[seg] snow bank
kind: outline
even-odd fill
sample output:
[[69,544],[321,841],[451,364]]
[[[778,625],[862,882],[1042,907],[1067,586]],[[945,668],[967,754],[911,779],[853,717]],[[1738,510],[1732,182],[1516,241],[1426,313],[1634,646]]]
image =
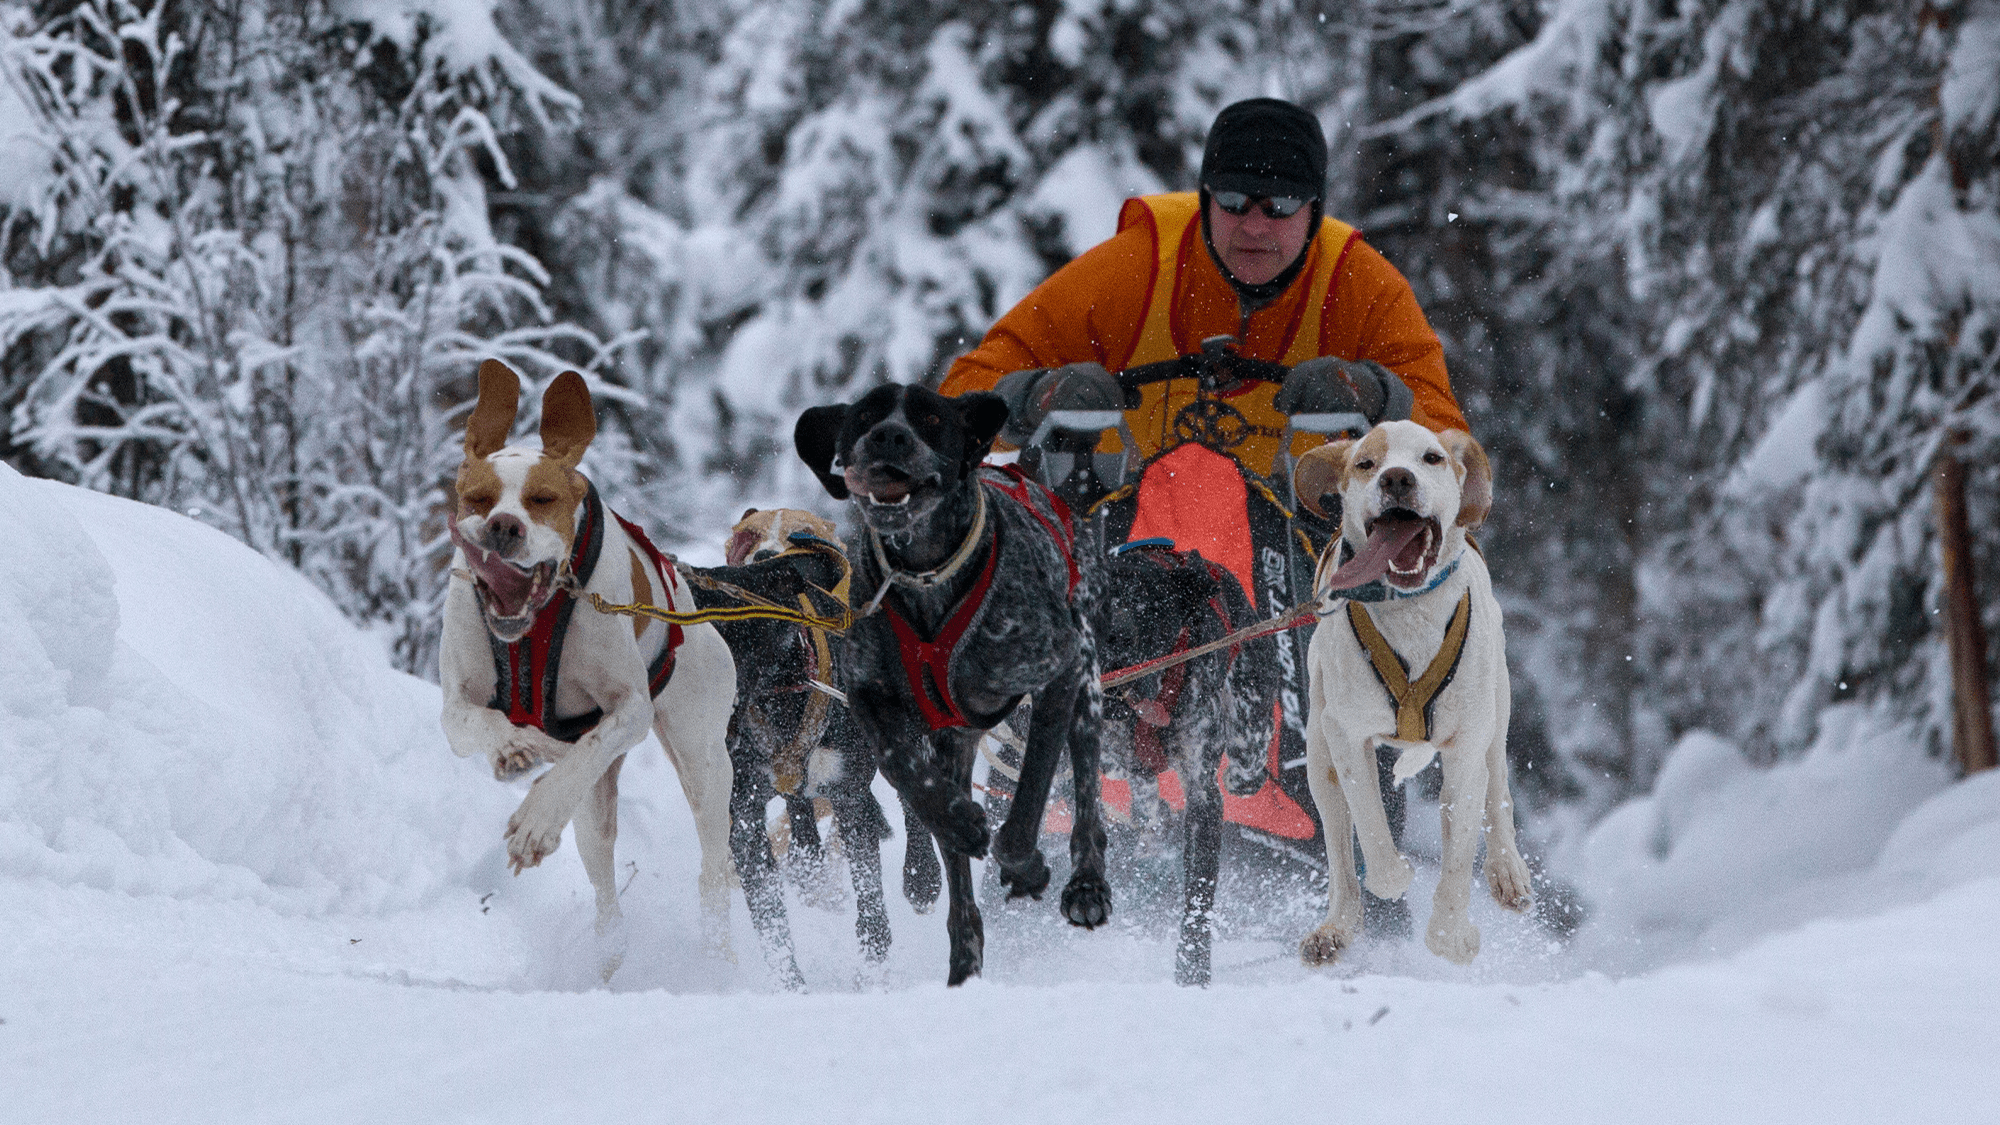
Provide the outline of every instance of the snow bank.
[[1574,952],[1581,963],[1607,972],[1631,972],[1695,955],[1730,954],[1767,935],[1795,928],[1815,918],[1873,913],[1931,896],[1965,881],[2000,876],[2000,771],[1953,785],[1947,765],[1928,758],[1908,733],[1855,704],[1826,712],[1821,735],[1804,757],[1766,769],[1753,768],[1736,746],[1707,733],[1689,734],[1672,749],[1652,793],[1621,806],[1592,829],[1577,855],[1563,857],[1594,915],[1579,933]]
[[417,904],[457,883],[492,843],[494,817],[504,820],[504,793],[468,800],[464,769],[443,747],[435,688],[398,673],[303,579],[206,526],[167,511],[20,475],[0,465],[0,613],[28,627],[0,630],[0,874],[128,893],[250,900],[283,911],[379,911]]

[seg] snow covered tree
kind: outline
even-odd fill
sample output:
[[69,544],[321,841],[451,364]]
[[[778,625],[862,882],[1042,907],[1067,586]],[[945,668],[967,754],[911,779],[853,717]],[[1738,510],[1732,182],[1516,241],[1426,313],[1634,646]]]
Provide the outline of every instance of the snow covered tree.
[[587,336],[552,325],[538,294],[546,276],[532,258],[492,236],[480,164],[504,183],[508,175],[489,111],[568,112],[575,103],[508,51],[467,57],[481,30],[447,23],[464,12],[403,9],[404,21],[358,22],[366,4],[188,4],[87,0],[13,12],[7,69],[45,156],[7,209],[9,287],[0,314],[9,362],[10,447],[25,452],[38,471],[185,511],[308,573],[358,620],[379,626],[402,667],[429,670],[440,590],[451,415],[463,402],[475,362],[494,353],[555,364],[542,345]]
[[[1544,404],[1577,390],[1600,405],[1620,435],[1589,479],[1593,491],[1610,481],[1615,515],[1627,519],[1633,601],[1608,623],[1630,629],[1630,751],[1607,798],[1645,785],[1670,739],[1697,726],[1724,731],[1764,758],[1804,746],[1827,704],[1861,697],[1937,730],[1940,647],[1928,627],[1934,572],[1924,474],[1945,415],[1990,434],[1990,411],[1975,386],[1992,366],[1992,104],[1998,86],[1987,4],[1804,3],[1756,0],[1661,4],[1642,0],[1574,0],[1551,7],[1530,43],[1398,123],[1447,110],[1458,120],[1529,131],[1535,180],[1520,229],[1535,249],[1512,259],[1560,293],[1539,352],[1573,355],[1617,380],[1576,385],[1544,367]],[[1992,512],[1991,474],[1975,482],[1975,511]],[[1989,519],[1981,552],[1995,553]]]

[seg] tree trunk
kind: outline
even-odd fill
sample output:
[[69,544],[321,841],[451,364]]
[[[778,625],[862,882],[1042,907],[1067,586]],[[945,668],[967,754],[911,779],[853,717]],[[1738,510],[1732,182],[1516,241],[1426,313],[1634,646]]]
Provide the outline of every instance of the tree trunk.
[[1965,497],[1965,467],[1953,450],[1964,441],[1963,435],[1950,435],[1938,457],[1935,476],[1944,576],[1943,600],[1952,671],[1954,751],[1966,775],[1996,766],[1996,751],[1986,659],[1986,640],[1974,583],[1971,535]]

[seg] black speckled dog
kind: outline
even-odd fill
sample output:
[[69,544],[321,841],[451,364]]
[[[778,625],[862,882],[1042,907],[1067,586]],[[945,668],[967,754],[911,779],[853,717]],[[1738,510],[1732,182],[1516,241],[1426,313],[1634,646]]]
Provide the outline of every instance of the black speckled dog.
[[1100,702],[1093,623],[1098,561],[1077,551],[1067,511],[1045,490],[1016,473],[980,466],[1008,413],[999,396],[979,391],[950,400],[921,387],[880,386],[854,403],[808,409],[795,427],[796,449],[832,496],[853,499],[860,524],[849,543],[855,602],[878,607],[847,633],[846,688],[854,717],[880,753],[881,769],[936,838],[946,858],[951,985],[981,971],[984,931],[974,898],[969,859],[987,853],[989,836],[984,809],[970,795],[977,740],[1028,696],[1035,697],[1026,753],[1012,808],[991,847],[1009,896],[1040,896],[1052,876],[1037,844],[1049,789],[1066,748],[1077,780],[1071,877],[1062,894],[1061,911],[1073,924],[1092,929],[1108,920],[1112,906],[1104,865],[1106,838],[1098,786]]
[[[1136,781],[1151,781],[1167,768],[1176,770],[1186,796],[1183,854],[1184,906],[1176,958],[1176,981],[1184,985],[1207,985],[1211,976],[1211,916],[1218,879],[1223,806],[1215,780],[1225,751],[1229,757],[1228,785],[1235,793],[1254,793],[1265,783],[1267,746],[1278,683],[1275,643],[1267,636],[1190,660],[1106,691],[1103,734],[1106,755],[1123,763]],[[1103,663],[1112,671],[1212,642],[1258,619],[1234,574],[1195,551],[1176,551],[1166,540],[1145,540],[1121,550],[1105,562],[1107,592],[1096,621]]]

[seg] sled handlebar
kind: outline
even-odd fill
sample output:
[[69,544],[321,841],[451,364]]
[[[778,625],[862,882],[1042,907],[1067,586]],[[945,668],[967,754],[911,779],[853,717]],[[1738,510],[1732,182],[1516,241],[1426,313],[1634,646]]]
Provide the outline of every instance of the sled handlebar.
[[1140,406],[1140,388],[1148,384],[1179,379],[1198,379],[1205,389],[1219,389],[1243,382],[1256,381],[1282,383],[1291,368],[1284,364],[1241,356],[1234,350],[1238,342],[1233,336],[1206,337],[1202,342],[1200,352],[1127,368],[1116,375],[1128,409]]

